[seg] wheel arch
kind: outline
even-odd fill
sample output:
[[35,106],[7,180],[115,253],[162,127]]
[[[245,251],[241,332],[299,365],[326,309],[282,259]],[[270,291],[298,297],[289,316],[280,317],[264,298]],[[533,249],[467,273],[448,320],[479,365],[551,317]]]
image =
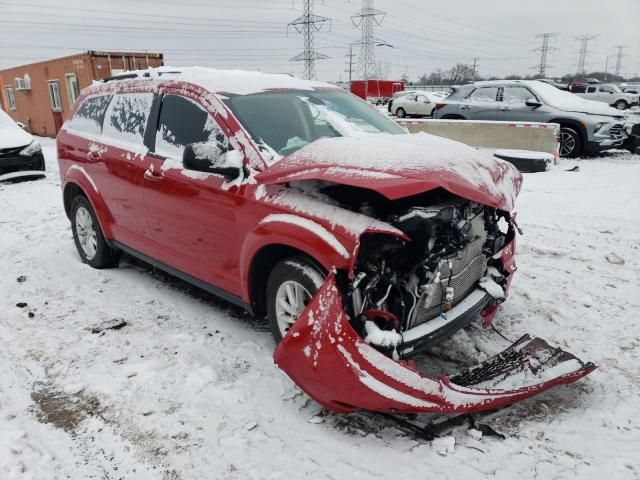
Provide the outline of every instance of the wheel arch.
[[266,291],[268,278],[270,273],[279,262],[287,258],[296,256],[303,257],[317,267],[322,273],[327,273],[327,269],[313,257],[304,251],[286,244],[270,244],[264,246],[256,252],[250,264],[247,278],[248,282],[249,302],[251,306],[253,314],[259,317],[265,317],[267,313]]
[[[78,195],[82,195],[88,199],[95,213],[102,231],[106,239],[113,239],[111,227],[113,223],[113,218],[108,208],[99,193],[93,181],[89,181],[88,177],[85,172],[85,176],[79,174],[68,177],[63,188],[63,204],[66,215],[70,220],[73,200]],[[70,173],[76,173],[75,171]]]
[[546,123],[554,123],[560,125],[560,127],[567,127],[572,128],[577,131],[580,138],[581,144],[581,149],[583,152],[586,148],[588,140],[588,134],[584,125],[579,121],[574,119],[558,118],[550,120]]

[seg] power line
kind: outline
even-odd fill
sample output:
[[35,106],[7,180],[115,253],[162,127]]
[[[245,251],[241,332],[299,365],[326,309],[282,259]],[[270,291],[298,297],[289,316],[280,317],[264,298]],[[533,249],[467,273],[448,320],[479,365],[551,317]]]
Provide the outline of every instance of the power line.
[[546,72],[547,68],[552,68],[547,62],[548,52],[557,49],[549,46],[549,42],[550,38],[558,36],[558,33],[544,33],[535,35],[535,39],[542,38],[542,45],[532,51],[540,52],[540,60],[538,65],[531,68],[538,69],[538,75],[543,78],[546,77]]
[[589,53],[588,46],[588,42],[593,39],[597,37],[597,35],[584,35],[575,38],[581,42],[579,54],[577,73],[584,76],[586,73],[585,69],[587,53]]
[[314,0],[304,0],[304,13],[300,16],[288,24],[287,29],[292,26],[298,33],[302,33],[304,40],[304,51],[291,59],[291,61],[304,61],[304,78],[311,80],[316,78],[315,65],[316,60],[329,58],[328,56],[320,53],[314,48],[314,33],[321,30],[324,25],[331,22],[331,19],[313,14]]

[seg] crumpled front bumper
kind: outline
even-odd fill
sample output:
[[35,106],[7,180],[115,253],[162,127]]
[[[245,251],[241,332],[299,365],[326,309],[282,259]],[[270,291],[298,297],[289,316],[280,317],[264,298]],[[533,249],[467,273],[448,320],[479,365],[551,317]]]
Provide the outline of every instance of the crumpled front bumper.
[[566,351],[552,347],[543,340],[526,335],[501,353],[472,368],[448,377],[444,375],[434,378],[422,375],[411,361],[395,361],[366,343],[352,327],[342,304],[342,296],[336,284],[335,274],[331,273],[295,324],[279,345],[274,356],[275,362],[298,386],[323,407],[340,412],[348,412],[361,409],[372,411],[463,413],[497,408],[531,397],[556,385],[571,383],[593,371],[597,367],[590,362],[585,363]]

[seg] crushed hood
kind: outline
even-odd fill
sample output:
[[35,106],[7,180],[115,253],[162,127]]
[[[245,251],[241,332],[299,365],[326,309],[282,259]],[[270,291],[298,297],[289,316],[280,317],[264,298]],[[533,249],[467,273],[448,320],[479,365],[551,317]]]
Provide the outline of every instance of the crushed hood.
[[440,187],[458,196],[507,211],[512,211],[523,178],[516,168],[509,163],[486,155],[473,148],[459,142],[424,133],[398,135],[382,134],[370,134],[353,137],[337,137],[320,139],[283,158],[258,175],[258,183],[273,184],[301,180],[321,180],[373,190],[392,200],[418,194]]
[[35,139],[15,123],[11,117],[1,110],[0,111],[0,149],[11,148],[15,148],[28,145]]

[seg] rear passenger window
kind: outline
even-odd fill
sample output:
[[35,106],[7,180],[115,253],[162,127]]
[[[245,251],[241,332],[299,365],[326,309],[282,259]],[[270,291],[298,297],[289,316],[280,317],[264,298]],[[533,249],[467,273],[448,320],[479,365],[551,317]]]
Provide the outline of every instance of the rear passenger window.
[[496,98],[498,90],[498,87],[483,87],[475,90],[469,97],[470,100],[481,102],[496,102]]
[[193,102],[183,97],[168,95],[163,98],[156,136],[155,151],[161,155],[181,159],[185,146],[192,143],[220,141],[224,141],[224,135],[210,115]]
[[68,126],[73,129],[92,134],[101,134],[103,121],[107,108],[113,95],[103,95],[101,96],[96,96],[85,99],[72,118],[69,122]]
[[154,95],[153,93],[131,93],[127,94],[116,94],[113,99],[106,113],[104,120],[103,135],[114,138],[134,143],[142,144],[147,123]]

